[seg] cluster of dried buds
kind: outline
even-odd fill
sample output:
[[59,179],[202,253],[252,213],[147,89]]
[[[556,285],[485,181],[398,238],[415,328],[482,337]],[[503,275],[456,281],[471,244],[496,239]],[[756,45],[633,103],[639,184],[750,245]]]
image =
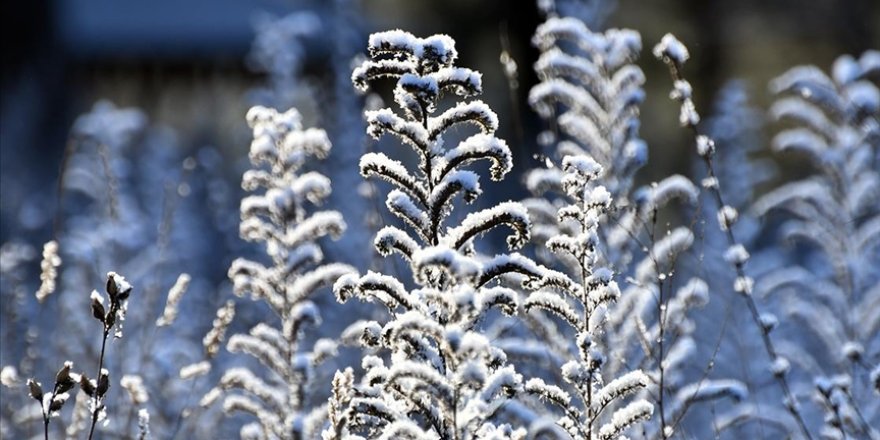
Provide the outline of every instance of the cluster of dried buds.
[[[106,336],[117,323],[121,323],[124,319],[127,308],[127,302],[133,287],[126,281],[124,277],[119,275],[114,272],[109,272],[106,287],[106,292],[109,299],[109,311],[104,304],[104,297],[94,289],[91,294],[91,308],[93,316],[104,325],[104,332]],[[121,337],[121,325],[117,332],[115,337]]]

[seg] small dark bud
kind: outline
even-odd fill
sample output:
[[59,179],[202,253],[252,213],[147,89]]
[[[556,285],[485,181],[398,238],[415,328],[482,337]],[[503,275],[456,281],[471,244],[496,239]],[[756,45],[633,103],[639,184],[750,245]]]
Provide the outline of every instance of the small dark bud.
[[108,373],[104,369],[101,374],[98,380],[97,387],[96,391],[99,397],[103,397],[108,390],[110,386]]
[[65,362],[63,367],[59,371],[56,376],[56,387],[57,393],[64,393],[70,390],[76,383],[70,375],[70,371],[72,367],[72,362]]
[[61,383],[66,382],[70,380],[70,370],[73,364],[69,362],[65,362],[63,366],[56,375],[56,383]]
[[105,322],[105,318],[106,312],[104,307],[102,303],[97,299],[93,297],[91,305],[92,313],[95,318],[103,323]]
[[94,386],[85,373],[81,373],[80,386],[83,392],[84,392],[90,397],[94,396],[95,390]]
[[117,296],[117,300],[121,302],[127,300],[129,297],[132,290],[133,289],[129,287],[119,292]]
[[109,329],[113,327],[116,321],[116,314],[114,313],[110,313],[106,315],[106,320],[104,321],[107,329]]
[[49,412],[52,413],[56,412],[61,410],[65,402],[65,400],[57,399],[53,399],[49,407]]
[[43,395],[43,391],[40,384],[33,379],[29,379],[27,383],[29,390],[30,395],[36,400],[42,403]]
[[106,290],[112,301],[115,301],[118,293],[117,285],[115,281],[114,277],[111,273],[108,277],[106,286]]

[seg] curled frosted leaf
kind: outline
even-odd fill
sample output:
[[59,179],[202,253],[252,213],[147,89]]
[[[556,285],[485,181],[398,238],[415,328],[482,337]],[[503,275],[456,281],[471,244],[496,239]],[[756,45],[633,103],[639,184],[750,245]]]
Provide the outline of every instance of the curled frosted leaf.
[[476,236],[485,233],[494,228],[501,225],[508,225],[513,231],[513,235],[507,237],[507,242],[510,248],[515,249],[525,244],[529,238],[529,221],[528,214],[524,206],[515,202],[505,202],[492,207],[469,215],[462,221],[461,225],[449,231],[447,238],[452,248],[457,249]]

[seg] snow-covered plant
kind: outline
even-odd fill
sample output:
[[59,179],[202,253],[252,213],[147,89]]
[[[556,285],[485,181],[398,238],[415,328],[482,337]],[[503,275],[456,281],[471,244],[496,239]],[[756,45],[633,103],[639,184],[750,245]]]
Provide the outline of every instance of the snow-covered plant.
[[738,211],[733,207],[725,203],[724,193],[716,174],[714,165],[715,143],[713,139],[701,133],[698,126],[701,118],[694,104],[692,86],[683,76],[683,67],[690,56],[686,47],[673,34],[666,34],[653,50],[654,56],[665,63],[668,67],[674,83],[670,98],[680,103],[679,124],[693,133],[697,152],[706,167],[706,186],[718,207],[717,218],[718,226],[726,237],[725,261],[734,269],[736,275],[732,287],[746,303],[752,323],[760,330],[762,345],[770,361],[769,368],[783,392],[785,408],[794,419],[801,434],[808,439],[812,439],[811,432],[807,425],[787,375],[790,365],[788,360],[780,354],[770,335],[774,320],[770,315],[762,314],[754,297],[754,279],[746,274],[745,267],[751,255],[736,237],[733,228],[739,216]]
[[[334,381],[334,395],[330,409],[331,425],[324,438],[351,438],[358,435],[371,438],[456,439],[522,437],[525,432],[495,422],[495,415],[508,398],[522,389],[521,378],[507,362],[505,354],[480,333],[480,326],[493,307],[508,315],[516,312],[518,293],[495,282],[504,274],[519,273],[534,279],[540,272],[533,262],[517,254],[502,254],[489,258],[478,257],[472,240],[502,225],[514,230],[506,240],[510,248],[520,248],[529,238],[529,222],[524,206],[510,201],[465,216],[456,226],[450,219],[458,195],[469,204],[481,194],[477,173],[463,169],[474,161],[489,161],[492,180],[501,180],[512,168],[511,152],[504,141],[494,136],[498,123],[495,113],[482,101],[459,101],[437,115],[442,98],[450,92],[465,99],[481,93],[481,74],[454,65],[458,55],[451,37],[437,34],[423,39],[397,29],[369,36],[369,57],[351,75],[355,86],[366,91],[374,79],[395,78],[394,98],[403,114],[388,108],[366,112],[369,133],[375,137],[390,134],[412,149],[420,161],[414,170],[382,153],[367,153],[359,161],[363,176],[382,178],[397,187],[388,194],[386,206],[407,225],[407,231],[391,225],[379,231],[373,243],[382,255],[397,253],[409,263],[417,288],[411,289],[395,277],[375,272],[341,277],[333,288],[342,302],[354,296],[386,305],[390,317],[386,322],[362,321],[349,328],[343,338],[377,350],[377,354],[363,357],[364,378],[355,386],[351,372],[339,373]],[[480,132],[456,143],[451,141],[455,127],[474,125]]]
[[[363,151],[360,147],[365,144],[364,122],[362,118],[362,105],[351,85],[351,60],[359,55],[361,42],[363,38],[361,12],[358,0],[331,0],[319,11],[300,10],[278,18],[266,14],[258,17],[254,27],[256,34],[248,58],[249,64],[255,71],[266,75],[266,84],[252,91],[255,104],[281,109],[297,107],[306,123],[313,123],[325,129],[332,145],[345,145],[316,165],[315,169],[333,181],[335,186],[342,188],[356,188],[362,181],[358,169],[357,162]],[[361,242],[368,241],[375,229],[367,229],[364,212],[373,207],[364,197],[352,197],[349,191],[335,191],[325,201],[347,218],[346,241],[339,243],[329,243],[322,249],[329,258],[344,258],[352,264],[362,266],[372,254],[369,247],[349,247],[344,244],[353,241]],[[322,38],[327,30],[333,30],[333,39]]]
[[44,438],[48,440],[50,419],[57,417],[77,384],[89,400],[88,408],[90,420],[89,439],[93,437],[97,423],[106,418],[106,396],[110,386],[110,373],[104,366],[107,341],[112,332],[119,339],[122,335],[122,326],[128,307],[128,301],[133,287],[121,276],[112,271],[107,274],[106,291],[107,304],[105,308],[105,297],[95,290],[90,294],[92,316],[102,324],[102,342],[95,379],[90,379],[86,373],[74,373],[72,361],[66,361],[56,374],[52,391],[44,391],[40,382],[35,379],[28,379],[27,390],[30,396],[39,402],[44,426]]
[[773,152],[802,154],[816,171],[804,179],[782,185],[759,198],[752,208],[754,213],[768,219],[781,218],[780,234],[785,240],[798,245],[796,263],[773,269],[757,281],[756,295],[777,305],[781,318],[778,333],[791,339],[779,349],[780,355],[814,379],[816,399],[826,413],[820,436],[831,438],[879,438],[880,404],[870,378],[870,372],[880,361],[880,90],[880,51],[867,51],[858,58],[843,56],[835,60],[830,77],[814,66],[795,67],[773,81],[770,88],[779,96],[769,111],[774,118],[786,124],[773,140]]
[[[622,377],[638,367],[648,378],[647,388],[638,396],[656,403],[659,414],[641,430],[649,438],[665,436],[679,423],[693,402],[725,396],[742,397],[742,392],[716,393],[710,398],[702,389],[719,389],[725,382],[713,382],[704,377],[695,382],[682,371],[695,352],[694,323],[688,315],[708,301],[707,284],[697,277],[681,282],[674,277],[678,260],[688,252],[695,238],[689,227],[681,226],[664,232],[658,229],[663,208],[675,198],[693,206],[698,198],[698,189],[685,176],[673,175],[655,184],[632,191],[634,174],[647,161],[647,146],[638,136],[639,114],[644,76],[634,62],[641,48],[640,36],[636,31],[612,29],[604,33],[591,32],[581,21],[568,17],[549,19],[540,26],[533,41],[544,52],[535,67],[543,82],[533,88],[529,98],[534,108],[564,135],[555,146],[555,156],[586,155],[602,169],[591,177],[592,185],[609,193],[609,202],[602,214],[595,217],[591,243],[595,268],[604,268],[629,281],[623,292],[621,303],[601,315],[601,331],[596,331],[597,344],[606,344],[607,363],[602,368],[606,377]],[[528,188],[538,197],[527,200],[532,218],[537,224],[534,235],[549,248],[561,236],[584,237],[583,224],[568,220],[569,200],[561,199],[555,194],[565,194],[565,169],[552,166],[531,171],[526,180]],[[548,259],[575,278],[583,277],[583,261],[563,252]],[[552,324],[537,314],[531,322],[539,334],[556,335]],[[550,359],[567,359],[567,353],[558,350]],[[548,341],[547,347],[558,345]]]
[[236,294],[264,302],[276,317],[275,322],[262,322],[253,327],[248,334],[235,334],[228,339],[227,348],[230,352],[247,354],[259,362],[263,368],[257,371],[244,367],[228,368],[217,385],[202,401],[205,406],[223,396],[223,408],[226,413],[243,412],[258,420],[241,428],[242,438],[282,439],[314,438],[323,426],[327,411],[315,398],[313,389],[320,377],[317,369],[326,360],[335,355],[336,343],[328,339],[310,340],[305,332],[308,327],[320,325],[321,316],[312,298],[321,288],[332,284],[342,275],[352,273],[355,269],[342,263],[324,263],[319,240],[327,235],[337,240],[346,228],[342,216],[334,210],[313,210],[309,205],[319,205],[331,192],[330,180],[316,172],[303,172],[309,158],[326,158],[331,146],[325,131],[314,128],[303,129],[299,112],[293,108],[281,114],[277,110],[256,106],[248,112],[247,119],[254,133],[249,155],[253,167],[243,175],[242,188],[255,193],[241,201],[241,237],[248,241],[264,243],[269,265],[239,257],[232,264],[228,272]]
[[574,439],[616,439],[637,422],[651,417],[654,407],[645,399],[636,399],[622,408],[621,401],[647,386],[650,379],[640,369],[628,372],[608,381],[603,373],[607,358],[607,348],[602,341],[607,309],[620,297],[620,290],[611,270],[598,264],[598,223],[612,205],[611,195],[605,187],[595,184],[595,180],[603,171],[601,166],[588,155],[564,157],[562,186],[572,201],[558,210],[559,220],[575,222],[576,233],[555,235],[547,243],[547,247],[555,253],[568,255],[580,267],[574,280],[561,272],[552,272],[532,284],[539,290],[529,295],[524,305],[525,310],[542,309],[555,315],[574,330],[576,351],[560,369],[568,390],[535,377],[526,383],[525,390],[556,406],[559,412],[557,424]]
[[[542,134],[543,139],[557,144],[555,153],[560,156],[588,154],[605,169],[604,185],[614,198],[626,196],[631,187],[633,175],[647,160],[647,147],[638,135],[639,123],[639,106],[644,98],[643,84],[645,79],[641,69],[635,63],[641,49],[641,38],[637,32],[627,29],[611,29],[603,33],[591,32],[583,22],[571,17],[550,18],[538,27],[532,41],[542,53],[534,67],[541,82],[530,91],[529,104],[544,118],[550,120],[559,133],[549,131]],[[532,189],[558,181],[563,173],[557,167],[541,172],[531,172],[527,185]]]

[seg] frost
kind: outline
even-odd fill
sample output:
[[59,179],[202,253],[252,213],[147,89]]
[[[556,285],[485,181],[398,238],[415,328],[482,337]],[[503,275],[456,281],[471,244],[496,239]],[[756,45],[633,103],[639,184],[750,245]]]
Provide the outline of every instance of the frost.
[[210,362],[206,361],[201,361],[193,364],[187,365],[180,369],[179,376],[182,380],[187,380],[207,374],[210,370],[211,366]]
[[172,324],[176,319],[178,311],[178,306],[188,288],[191,278],[187,273],[181,273],[175,283],[169,291],[167,298],[166,305],[162,316],[156,321],[156,325],[161,327]]
[[697,146],[697,151],[700,156],[705,157],[710,157],[714,155],[715,151],[715,142],[710,138],[704,135],[699,135],[696,140]]
[[751,295],[754,289],[754,281],[751,277],[745,276],[740,276],[735,279],[734,284],[734,290],[739,293],[746,295]]
[[610,440],[618,437],[624,431],[638,421],[649,418],[653,413],[653,405],[644,400],[640,400],[632,403],[621,409],[614,412],[610,422],[601,427],[599,431],[599,438],[602,440]]
[[722,231],[726,231],[731,228],[738,219],[739,215],[736,209],[728,205],[725,205],[718,211],[717,216],[718,222],[720,227]]
[[772,362],[770,368],[771,373],[777,376],[784,376],[789,371],[791,367],[790,362],[785,357],[777,356]]
[[646,210],[653,210],[661,208],[667,205],[671,200],[676,199],[692,204],[696,202],[699,192],[698,188],[687,178],[681,175],[672,175],[660,181],[651,189],[649,199],[646,205]]
[[778,318],[774,315],[770,313],[765,313],[759,316],[759,321],[764,331],[768,332],[772,331],[776,327],[777,327],[779,323]]
[[501,180],[512,168],[512,157],[506,142],[493,136],[484,134],[479,134],[470,137],[463,141],[455,148],[446,153],[443,157],[441,176],[445,175],[449,170],[475,160],[487,159],[493,162],[490,171],[493,180]]
[[42,254],[42,260],[40,264],[41,270],[40,277],[41,283],[36,295],[37,300],[41,303],[56,290],[56,283],[58,276],[58,268],[61,265],[62,261],[59,255],[58,242],[54,240],[44,243]]
[[734,380],[709,380],[702,382],[698,382],[684,387],[678,392],[677,399],[683,402],[690,402],[704,400],[716,399],[722,396],[727,396],[738,402],[745,400],[748,396],[748,391],[744,383]]
[[735,265],[740,266],[747,262],[749,258],[749,254],[746,250],[744,246],[740,244],[737,244],[732,246],[725,252],[724,257],[725,261],[731,264]]
[[689,53],[687,49],[674,35],[667,33],[662,38],[660,42],[652,50],[653,55],[657,58],[673,64],[679,69],[689,58]]

